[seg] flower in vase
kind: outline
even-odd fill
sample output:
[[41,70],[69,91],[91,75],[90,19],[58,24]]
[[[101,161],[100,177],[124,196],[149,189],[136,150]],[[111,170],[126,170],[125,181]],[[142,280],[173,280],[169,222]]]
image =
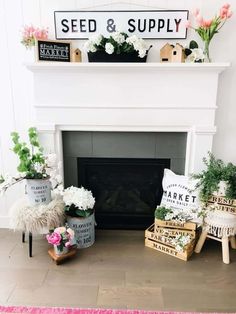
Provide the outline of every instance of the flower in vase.
[[201,38],[204,43],[205,48],[204,46],[205,61],[206,61],[210,62],[211,60],[209,50],[209,46],[211,41],[215,34],[217,34],[221,28],[222,28],[225,23],[232,15],[233,14],[231,8],[230,4],[226,3],[221,8],[218,15],[217,15],[211,19],[206,20],[203,17],[200,13],[200,9],[196,9],[193,13],[197,26],[197,27],[192,26],[192,24],[188,20],[186,27],[194,29],[198,34]]
[[60,233],[56,232],[53,232],[53,233],[46,236],[48,243],[52,244],[53,245],[58,245],[56,246],[60,245],[61,239],[62,239]]
[[35,28],[35,27],[31,25],[29,26],[25,25],[22,31],[22,38],[21,43],[28,49],[29,49],[33,46],[35,46],[35,41],[38,40],[43,40],[48,39],[48,28]]

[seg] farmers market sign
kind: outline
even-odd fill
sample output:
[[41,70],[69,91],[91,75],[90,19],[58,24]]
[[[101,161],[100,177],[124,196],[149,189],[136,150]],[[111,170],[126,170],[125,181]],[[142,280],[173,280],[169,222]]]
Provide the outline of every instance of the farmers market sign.
[[135,34],[139,37],[149,39],[185,39],[187,34],[186,23],[188,19],[188,10],[154,10],[150,11],[55,11],[54,13],[55,31],[56,39],[86,39],[93,35],[102,34],[109,37],[111,33],[118,31],[122,31],[131,35]]

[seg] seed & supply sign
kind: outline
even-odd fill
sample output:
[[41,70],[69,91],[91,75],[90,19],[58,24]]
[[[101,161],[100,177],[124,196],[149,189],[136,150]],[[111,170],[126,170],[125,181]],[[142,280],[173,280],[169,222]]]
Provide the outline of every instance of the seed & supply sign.
[[130,35],[134,34],[140,37],[148,39],[185,39],[187,34],[186,23],[188,19],[189,10],[154,10],[152,11],[55,11],[54,13],[55,31],[56,39],[87,39],[93,35],[102,34],[107,37],[112,33],[118,31],[122,31]]

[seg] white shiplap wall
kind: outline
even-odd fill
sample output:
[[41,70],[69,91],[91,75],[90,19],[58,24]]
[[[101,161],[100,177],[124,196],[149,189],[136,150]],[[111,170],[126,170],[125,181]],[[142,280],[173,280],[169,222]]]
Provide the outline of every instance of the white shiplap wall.
[[[10,150],[11,145],[10,136],[11,131],[16,130],[25,136],[27,128],[32,125],[33,118],[31,110],[32,96],[32,74],[25,69],[23,63],[26,58],[26,50],[20,43],[20,30],[24,24],[32,24],[36,26],[49,26],[50,37],[54,39],[54,29],[53,14],[54,10],[94,9],[143,9],[147,8],[156,9],[187,9],[191,10],[197,7],[201,9],[210,18],[224,2],[220,0],[209,1],[199,0],[134,0],[124,1],[102,0],[18,0],[11,1],[5,0],[0,0],[0,35],[1,40],[0,59],[0,100],[0,173],[14,173],[16,168],[17,163],[16,158]],[[218,133],[215,137],[213,150],[216,156],[228,161],[236,162],[235,138],[236,134],[236,108],[235,104],[236,94],[236,69],[235,65],[236,57],[235,52],[236,48],[236,44],[232,30],[236,29],[236,17],[234,16],[213,40],[211,48],[213,60],[218,61],[229,61],[233,63],[230,69],[222,74],[220,81],[218,104],[219,108],[217,112],[216,123],[218,129]],[[8,220],[8,208],[23,190],[23,186],[16,186],[0,199],[0,227],[6,227]],[[163,42],[156,41],[151,43],[155,46],[151,51],[151,59],[158,62],[158,51]],[[189,32],[188,39],[197,38],[193,32]],[[233,10],[236,11],[234,3]]]

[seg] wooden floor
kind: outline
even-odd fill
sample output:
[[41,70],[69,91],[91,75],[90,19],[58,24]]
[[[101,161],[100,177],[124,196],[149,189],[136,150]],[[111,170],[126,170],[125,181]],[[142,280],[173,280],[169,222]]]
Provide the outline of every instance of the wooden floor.
[[4,229],[0,229],[0,305],[57,306],[124,309],[166,310],[187,311],[207,311],[236,312],[236,250],[231,250],[231,265],[222,264],[220,243],[208,239],[200,255],[194,254],[189,262],[185,262],[155,251],[144,246],[144,231],[113,231],[97,230],[96,235],[96,243],[88,249],[80,250],[75,258],[61,265],[57,266],[50,258],[47,252],[49,248],[44,236],[36,236],[33,241],[33,258],[28,258],[28,244],[21,244],[21,235]]

